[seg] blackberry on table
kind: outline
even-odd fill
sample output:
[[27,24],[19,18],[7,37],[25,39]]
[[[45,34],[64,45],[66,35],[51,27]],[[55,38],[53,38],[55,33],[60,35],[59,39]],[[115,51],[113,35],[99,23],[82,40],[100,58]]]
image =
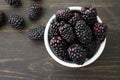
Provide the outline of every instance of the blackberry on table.
[[83,47],[78,44],[73,44],[67,49],[69,50],[67,50],[70,57],[73,61],[74,63],[79,64],[83,64],[85,62],[86,56],[86,51]]
[[21,6],[21,0],[6,0],[7,3],[12,6],[17,7]]
[[67,55],[66,48],[66,44],[62,39],[60,36],[57,36],[53,37],[50,41],[50,45],[53,49],[58,57],[63,60],[65,60],[65,59]]
[[85,44],[86,44],[90,43],[93,39],[92,32],[90,28],[89,28],[85,22],[86,21],[80,20],[78,21],[77,21],[76,25],[74,29],[75,29],[75,32],[76,36],[80,43]]
[[81,15],[78,13],[74,13],[74,15],[68,22],[70,25],[75,26],[76,22],[81,19]]
[[90,5],[82,7],[81,11],[82,15],[82,17],[91,28],[93,27],[93,26],[97,21],[97,12],[96,8]]
[[29,13],[29,18],[31,21],[35,21],[36,20],[40,17],[41,11],[41,6],[39,2],[32,2],[31,7]]
[[5,13],[1,11],[0,12],[0,26],[3,26],[5,24],[6,18]]
[[21,29],[25,27],[25,23],[24,18],[17,15],[11,15],[8,20],[9,24],[11,24],[12,27],[17,29]]
[[28,33],[28,37],[33,40],[36,40],[43,39],[44,36],[45,26],[41,25],[37,27],[29,30]]
[[68,24],[66,24],[64,25],[59,28],[59,32],[62,37],[65,41],[69,43],[73,42],[73,41],[75,37],[72,27]]
[[59,21],[68,21],[72,16],[72,14],[69,8],[65,8],[67,9],[61,9],[56,12],[56,19]]
[[94,31],[94,36],[97,42],[99,43],[103,42],[107,34],[107,25],[103,23],[95,23],[93,33]]

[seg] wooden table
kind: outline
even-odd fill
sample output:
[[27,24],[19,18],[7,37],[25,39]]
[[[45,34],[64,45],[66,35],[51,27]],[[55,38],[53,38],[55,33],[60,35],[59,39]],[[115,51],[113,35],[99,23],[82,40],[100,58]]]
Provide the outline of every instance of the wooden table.
[[[25,29],[19,31],[14,29],[9,25],[8,24],[4,26],[0,29],[0,80],[120,80],[120,0],[43,0],[41,1],[41,5],[43,8],[43,15],[38,21],[34,22],[29,21],[27,13],[28,12],[31,1],[32,0],[22,0],[23,4],[24,5],[20,8],[13,8],[6,4],[5,0],[0,0],[0,10],[4,11],[7,15],[16,14],[20,15],[24,17],[27,25]],[[83,68],[73,69],[65,67],[59,64],[52,59],[48,54],[45,48],[44,43],[43,41],[33,41],[29,39],[28,38],[26,34],[27,30],[40,24],[41,24],[45,25],[49,19],[56,10],[64,7],[73,6],[81,6],[86,5],[89,4],[94,5],[96,8],[97,6],[98,14],[104,22],[108,24],[109,28],[108,33],[107,43],[104,51],[100,58],[92,64],[88,66]]]

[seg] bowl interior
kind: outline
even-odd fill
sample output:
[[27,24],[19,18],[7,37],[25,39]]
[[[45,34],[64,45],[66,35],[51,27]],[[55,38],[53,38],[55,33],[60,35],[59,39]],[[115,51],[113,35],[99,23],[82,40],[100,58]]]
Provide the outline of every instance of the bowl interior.
[[[62,65],[69,67],[75,68],[82,67],[86,66],[94,62],[102,53],[102,52],[104,49],[106,42],[106,37],[105,39],[100,45],[97,50],[94,56],[91,58],[87,60],[81,65],[76,64],[74,63],[66,62],[60,59],[55,55],[53,50],[51,48],[49,44],[48,36],[49,32],[50,23],[51,23],[54,18],[55,20],[56,15],[55,17],[55,13],[49,20],[46,26],[45,32],[44,35],[44,40],[45,46],[47,50],[50,55],[54,60]],[[75,6],[71,7],[68,8],[71,10],[76,10],[80,11],[81,9],[81,7]],[[101,19],[97,16],[97,18],[98,22],[102,23]]]

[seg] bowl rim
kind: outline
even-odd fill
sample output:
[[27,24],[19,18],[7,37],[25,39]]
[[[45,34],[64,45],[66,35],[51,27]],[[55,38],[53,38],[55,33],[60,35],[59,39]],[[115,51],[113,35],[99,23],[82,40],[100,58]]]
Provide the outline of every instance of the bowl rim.
[[[78,68],[83,67],[89,65],[98,59],[99,57],[102,53],[105,47],[106,43],[106,37],[104,40],[100,45],[98,49],[93,57],[86,61],[81,65],[80,65],[73,63],[69,63],[62,60],[57,57],[53,52],[50,47],[48,37],[49,30],[50,24],[55,17],[56,17],[55,14],[49,19],[49,20],[46,26],[44,34],[44,43],[47,50],[47,51],[52,58],[57,62],[62,65],[67,66],[65,67]],[[71,9],[69,10],[81,10],[81,7],[79,6],[72,6],[67,8]],[[97,18],[97,19],[99,23],[102,23],[102,21],[99,17],[98,15]]]

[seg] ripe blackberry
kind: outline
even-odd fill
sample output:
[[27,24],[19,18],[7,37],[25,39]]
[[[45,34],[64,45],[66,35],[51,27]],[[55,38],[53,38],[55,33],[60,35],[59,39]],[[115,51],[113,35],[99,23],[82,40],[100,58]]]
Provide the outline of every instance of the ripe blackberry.
[[92,43],[86,44],[83,45],[87,52],[87,56],[85,57],[89,58],[93,57],[93,56],[95,53],[95,51],[98,45],[97,44],[95,41],[90,42]]
[[94,31],[94,36],[97,42],[101,43],[102,42],[103,42],[107,34],[107,25],[103,23],[95,23],[93,33]]
[[25,22],[23,18],[24,17],[21,17],[17,15],[11,15],[8,20],[9,24],[11,24],[12,27],[17,29],[21,29],[25,27]]
[[83,47],[78,44],[73,44],[67,49],[69,50],[67,50],[70,57],[73,61],[74,63],[79,64],[83,64],[85,62],[86,56],[86,51]]
[[28,37],[33,40],[36,40],[43,39],[44,35],[45,26],[44,26],[41,25],[37,27],[29,30],[28,33]]
[[65,8],[67,9],[62,9],[57,11],[56,14],[56,18],[58,21],[62,21],[60,20],[64,21],[68,21],[72,16],[72,14],[69,8]]
[[81,15],[78,13],[74,13],[74,15],[68,22],[70,25],[75,26],[76,22],[81,19]]
[[58,57],[63,60],[65,60],[66,55],[67,57],[66,48],[66,44],[62,39],[60,36],[57,36],[53,37],[50,41],[50,45],[53,49]]
[[33,2],[31,5],[31,7],[29,13],[29,18],[32,22],[33,21],[37,20],[40,16],[41,11],[41,7],[39,2]]
[[50,32],[49,30],[50,35],[49,33],[50,37],[57,36],[59,32],[58,29],[59,31],[59,27],[64,25],[65,24],[64,21],[58,22],[57,22],[55,18],[51,23],[50,26]]
[[86,25],[85,21],[81,20],[77,21],[75,28],[75,33],[77,37],[77,39],[78,39],[80,43],[85,44],[89,44],[93,39],[92,32],[88,26]]
[[93,27],[93,26],[97,21],[97,12],[96,8],[90,5],[82,7],[81,11],[82,15],[82,17],[91,28]]
[[6,0],[7,3],[12,6],[17,7],[21,6],[21,0]]
[[60,23],[58,23],[55,19],[51,22],[50,27],[50,29],[53,34],[57,34],[58,32],[59,26],[60,28]]
[[62,37],[65,41],[69,43],[72,42],[73,42],[74,38],[75,38],[72,27],[68,24],[66,24],[64,25],[59,28],[59,32]]
[[0,26],[4,25],[5,23],[6,17],[4,12],[0,11]]

